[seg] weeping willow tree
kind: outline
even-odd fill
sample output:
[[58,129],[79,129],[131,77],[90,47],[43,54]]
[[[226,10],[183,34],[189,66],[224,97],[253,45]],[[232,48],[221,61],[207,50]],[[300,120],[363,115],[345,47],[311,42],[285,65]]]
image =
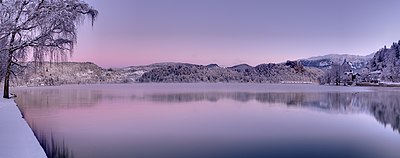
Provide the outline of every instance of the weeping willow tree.
[[53,61],[60,61],[64,60],[73,53],[74,46],[77,42],[77,27],[84,22],[86,17],[90,18],[92,26],[99,12],[82,0],[0,0],[0,56],[3,61],[2,70],[4,73],[4,98],[10,98],[9,94],[10,76],[16,74],[11,67],[20,66],[21,61],[26,60],[28,56],[33,58],[32,60],[39,63],[46,60]]

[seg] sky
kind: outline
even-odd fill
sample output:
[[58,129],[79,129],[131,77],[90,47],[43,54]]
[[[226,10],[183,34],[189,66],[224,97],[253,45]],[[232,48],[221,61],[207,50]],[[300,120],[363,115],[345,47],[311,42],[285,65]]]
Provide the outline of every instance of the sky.
[[144,65],[162,62],[182,62],[198,64],[206,64],[215,63],[225,67],[243,63],[255,66],[264,63],[274,63],[329,54],[343,54],[366,55],[373,53],[384,46],[400,40],[400,1],[396,0],[257,0],[87,0],[85,1],[99,11],[99,17],[92,28],[89,21],[79,27],[78,34],[78,44],[70,61],[86,61],[93,62],[103,67],[122,67],[134,65]]

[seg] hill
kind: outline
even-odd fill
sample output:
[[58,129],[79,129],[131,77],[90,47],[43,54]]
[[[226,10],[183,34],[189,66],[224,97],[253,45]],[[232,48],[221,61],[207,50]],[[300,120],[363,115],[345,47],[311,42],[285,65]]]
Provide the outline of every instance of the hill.
[[361,69],[367,66],[369,62],[373,57],[376,54],[374,53],[371,54],[366,56],[355,55],[341,54],[330,54],[322,56],[312,57],[306,59],[302,59],[298,61],[303,65],[307,67],[313,67],[321,69],[329,69],[334,63],[339,64],[341,64],[345,62],[345,61],[350,63],[354,68],[355,69]]
[[317,82],[318,78],[324,73],[320,70],[315,68],[305,68],[295,62],[288,62],[287,63],[275,64],[272,63],[268,64],[261,64],[254,67],[244,64],[226,68],[205,66],[192,64],[178,63],[167,65],[153,69],[143,74],[137,81],[140,82],[246,82],[269,83],[277,83],[283,81],[298,81]]
[[271,83],[278,83],[282,81],[294,81],[317,82],[319,77],[323,76],[323,71],[316,68],[304,67],[296,62],[289,61],[285,63],[275,64],[261,64],[253,67],[246,64],[238,65],[226,68],[220,67],[216,64],[202,65],[198,65],[186,63],[159,63],[142,66],[131,66],[123,68],[102,68],[93,63],[87,62],[68,62],[52,63],[46,62],[39,66],[32,62],[22,63],[27,67],[16,77],[12,77],[12,85],[17,86],[43,86],[52,85],[75,84],[91,84],[114,83],[152,82],[242,82]]

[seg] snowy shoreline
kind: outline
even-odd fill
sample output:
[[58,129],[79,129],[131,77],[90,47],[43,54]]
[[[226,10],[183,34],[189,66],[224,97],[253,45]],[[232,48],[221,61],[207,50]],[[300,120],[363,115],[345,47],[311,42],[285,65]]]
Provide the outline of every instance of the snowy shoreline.
[[45,158],[47,157],[43,149],[34,135],[33,131],[29,126],[27,122],[23,119],[21,113],[13,99],[6,99],[0,98],[0,127],[1,125],[0,132],[0,158]]

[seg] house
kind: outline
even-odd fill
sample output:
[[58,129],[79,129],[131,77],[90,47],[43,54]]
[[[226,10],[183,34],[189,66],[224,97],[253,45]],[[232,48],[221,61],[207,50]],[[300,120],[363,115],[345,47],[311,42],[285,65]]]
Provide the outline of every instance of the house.
[[352,70],[348,71],[345,71],[343,76],[343,80],[345,85],[352,85],[356,82],[360,80],[361,75],[360,74],[355,72]]
[[382,72],[381,70],[378,70],[370,72],[367,78],[368,78],[369,82],[375,83],[379,83],[381,79]]

